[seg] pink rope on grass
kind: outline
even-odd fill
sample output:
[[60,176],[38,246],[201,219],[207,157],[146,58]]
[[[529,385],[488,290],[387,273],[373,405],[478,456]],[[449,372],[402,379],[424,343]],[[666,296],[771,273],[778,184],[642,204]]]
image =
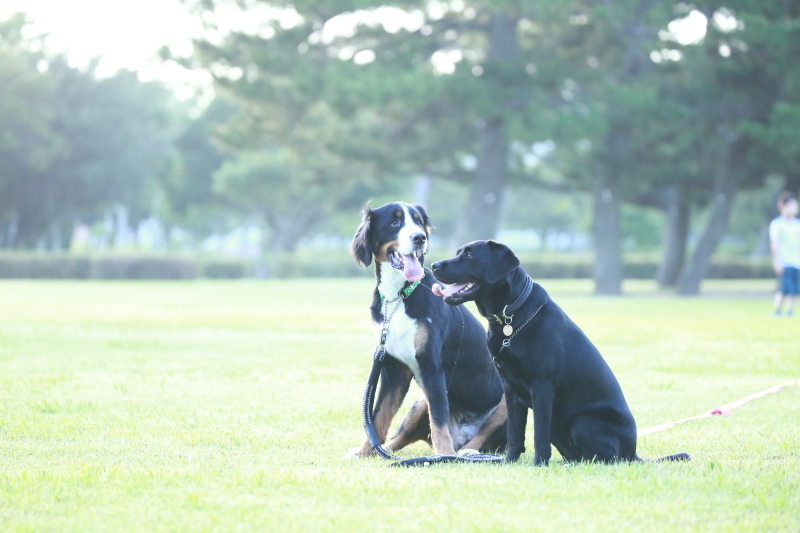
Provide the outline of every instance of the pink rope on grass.
[[730,404],[725,405],[704,413],[679,420],[669,422],[656,426],[650,428],[636,431],[638,436],[642,436],[654,433],[665,431],[677,425],[694,420],[711,417],[717,415],[728,415],[732,414],[732,410],[751,401],[773,393],[777,393],[786,387],[800,384],[800,380],[793,380],[786,383],[769,388],[754,394]]

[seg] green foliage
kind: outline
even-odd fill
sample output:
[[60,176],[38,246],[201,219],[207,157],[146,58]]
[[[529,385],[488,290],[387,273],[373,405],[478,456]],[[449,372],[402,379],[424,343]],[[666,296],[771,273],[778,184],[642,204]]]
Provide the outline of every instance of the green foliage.
[[23,15],[18,14],[0,24],[0,86],[2,90],[0,101],[0,225],[8,224],[19,202],[18,193],[25,189],[36,189],[35,178],[47,169],[64,150],[64,138],[53,130],[54,111],[51,105],[54,97],[54,82],[47,75],[38,71],[35,64],[42,58],[26,49],[32,44],[21,36],[27,21]]
[[339,120],[324,103],[306,108],[302,116],[278,138],[267,135],[248,135],[252,128],[260,125],[241,124],[236,121],[229,123],[221,135],[228,146],[239,146],[235,155],[221,166],[214,176],[214,190],[245,213],[265,222],[270,234],[271,249],[282,251],[293,250],[301,238],[305,236],[336,209],[345,206],[355,209],[363,200],[362,190],[370,183],[367,166],[344,158],[330,147],[342,136]]
[[6,247],[35,247],[47,236],[51,247],[67,247],[74,222],[80,220],[91,222],[101,217],[115,205],[125,205],[136,221],[148,215],[160,175],[166,171],[172,153],[173,123],[170,114],[171,94],[160,85],[140,82],[134,72],[124,72],[99,80],[94,71],[95,63],[81,70],[70,66],[65,55],[48,55],[41,38],[27,40],[22,37],[27,21],[23,16],[16,16],[0,25],[0,85],[5,89],[0,104],[0,230]]
[[[474,217],[482,211],[463,208],[486,160],[487,124],[502,122],[496,141],[508,149],[489,178],[511,187],[503,224],[529,228],[589,231],[591,213],[583,198],[604,175],[630,205],[663,209],[666,190],[680,190],[696,212],[708,205],[719,182],[731,178],[739,190],[762,189],[768,175],[782,176],[790,187],[800,187],[800,72],[797,3],[705,0],[693,3],[616,0],[612,2],[477,0],[461,2],[286,1],[189,0],[210,33],[197,42],[193,58],[171,58],[212,73],[219,97],[205,110],[177,103],[161,86],[140,82],[132,72],[98,80],[92,66],[78,70],[47,50],[41,37],[31,35],[23,14],[0,24],[0,247],[66,247],[74,221],[93,223],[123,204],[134,222],[154,214],[168,225],[194,229],[193,240],[246,222],[262,225],[269,251],[289,251],[315,232],[351,234],[349,216],[371,198],[373,203],[408,196],[417,175],[435,180],[429,203],[445,239],[456,233],[460,217]],[[653,216],[625,208],[622,212],[623,235],[648,249],[659,245],[661,224]],[[683,45],[669,27],[696,8],[710,20],[704,40]],[[234,31],[214,24],[216,8],[240,9],[249,22]],[[734,216],[734,231],[752,240],[757,217]],[[563,197],[529,193],[531,186]]]
[[511,187],[506,202],[505,216],[503,223],[505,228],[533,228],[544,242],[547,233],[552,231],[565,232],[587,233],[590,227],[590,199],[584,194],[575,191],[569,194],[551,192],[539,190],[534,187],[521,185]]
[[167,110],[171,97],[164,87],[139,82],[135,73],[123,71],[110,78],[97,79],[92,69],[80,71],[68,66],[65,58],[60,57],[50,63],[50,71],[57,84],[56,97],[58,102],[55,129],[70,140],[68,152],[47,172],[53,183],[50,190],[62,200],[65,214],[90,220],[100,215],[111,205],[119,203],[132,209],[147,210],[159,175],[165,172],[174,135]]
[[170,223],[197,230],[204,234],[225,229],[225,221],[222,215],[226,211],[223,200],[214,193],[213,175],[230,155],[225,153],[213,140],[213,132],[236,112],[236,106],[222,97],[216,97],[197,118],[180,120],[184,130],[177,135],[174,141],[175,156],[170,171],[164,174],[162,185],[164,189],[167,204],[157,214]]
[[640,251],[653,250],[659,249],[662,243],[662,218],[661,214],[652,209],[629,205],[623,205],[621,226],[627,242],[623,243],[626,249],[635,249]]

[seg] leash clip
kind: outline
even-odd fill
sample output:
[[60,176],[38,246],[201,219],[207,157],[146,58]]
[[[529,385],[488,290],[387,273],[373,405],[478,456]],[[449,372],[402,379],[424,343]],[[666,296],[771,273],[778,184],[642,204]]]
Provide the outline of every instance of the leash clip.
[[377,347],[373,357],[373,359],[377,361],[381,361],[384,359],[385,355],[385,348],[383,344],[382,344]]

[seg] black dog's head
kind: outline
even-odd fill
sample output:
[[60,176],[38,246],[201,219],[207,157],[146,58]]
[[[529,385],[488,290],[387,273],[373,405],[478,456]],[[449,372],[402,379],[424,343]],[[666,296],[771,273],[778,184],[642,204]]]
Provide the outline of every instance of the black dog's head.
[[408,281],[419,281],[423,276],[424,255],[428,250],[428,242],[431,226],[429,218],[424,208],[419,205],[412,205],[401,202],[395,202],[373,209],[366,207],[363,212],[362,221],[351,243],[350,251],[356,262],[365,267],[371,264],[374,255],[376,262],[389,263],[394,268],[402,271]]
[[453,306],[476,299],[482,292],[489,294],[492,290],[492,286],[502,282],[520,263],[514,253],[503,244],[491,240],[487,241],[475,241],[467,244],[458,250],[455,258],[436,262],[430,266],[436,280],[450,286],[443,289],[435,284],[432,291],[439,296],[443,296],[446,303]]

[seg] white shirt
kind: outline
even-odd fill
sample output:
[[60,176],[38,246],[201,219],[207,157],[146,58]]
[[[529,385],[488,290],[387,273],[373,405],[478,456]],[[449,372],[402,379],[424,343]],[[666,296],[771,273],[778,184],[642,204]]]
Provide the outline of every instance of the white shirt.
[[797,218],[789,219],[779,216],[770,223],[769,230],[770,239],[777,244],[778,252],[778,258],[784,266],[800,268],[800,222]]

